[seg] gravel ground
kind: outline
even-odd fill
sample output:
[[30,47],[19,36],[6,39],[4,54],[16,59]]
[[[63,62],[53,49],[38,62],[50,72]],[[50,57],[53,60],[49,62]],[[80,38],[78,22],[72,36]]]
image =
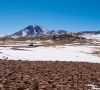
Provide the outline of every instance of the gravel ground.
[[4,60],[0,60],[0,90],[91,90],[90,87],[87,87],[86,84],[90,84],[97,85],[97,87],[100,87],[100,64],[92,63],[76,62],[72,62],[54,61],[22,61]]

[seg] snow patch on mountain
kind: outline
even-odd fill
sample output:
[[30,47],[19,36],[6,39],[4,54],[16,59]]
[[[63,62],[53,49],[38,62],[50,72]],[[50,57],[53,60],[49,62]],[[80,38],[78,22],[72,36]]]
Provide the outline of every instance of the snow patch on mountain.
[[26,31],[22,31],[22,36],[24,36],[22,37],[27,36],[27,29]]

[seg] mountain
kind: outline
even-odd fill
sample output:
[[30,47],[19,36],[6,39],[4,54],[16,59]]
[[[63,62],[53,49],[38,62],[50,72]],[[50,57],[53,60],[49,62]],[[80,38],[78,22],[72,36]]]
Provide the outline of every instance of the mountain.
[[80,33],[87,34],[100,34],[100,30],[96,31],[83,31]]
[[58,34],[59,35],[67,33],[67,31],[63,30],[53,30],[49,31],[49,34]]
[[30,25],[29,26],[13,34],[12,34],[8,36],[17,37],[32,37],[40,35],[40,36],[46,34],[47,34],[48,30],[41,26],[35,25],[34,26]]
[[62,30],[51,30],[51,31],[46,29],[43,27],[38,25],[34,25],[33,27],[33,25],[29,25],[29,26],[19,31],[14,33],[14,34],[9,35],[7,36],[14,37],[32,37],[41,36],[48,35],[59,34],[63,34],[68,33],[66,31]]

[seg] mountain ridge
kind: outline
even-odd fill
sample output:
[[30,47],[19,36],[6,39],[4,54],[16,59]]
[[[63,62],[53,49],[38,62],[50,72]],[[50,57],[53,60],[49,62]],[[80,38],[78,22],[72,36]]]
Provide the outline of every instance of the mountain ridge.
[[11,34],[7,36],[14,37],[31,37],[42,36],[47,35],[60,34],[64,34],[68,32],[65,30],[49,30],[41,26],[37,25],[31,25],[27,26],[27,27],[12,34]]
[[100,34],[100,30],[96,31],[82,31],[74,33],[75,32],[68,32],[65,30],[60,30],[62,29],[56,30],[49,30],[41,26],[37,25],[30,25],[26,27],[25,28],[14,33],[9,35],[7,35],[7,37],[11,37],[15,38],[20,37],[34,37],[41,36],[52,35],[56,35],[69,34],[69,33],[73,35],[77,35],[90,34],[90,35],[95,34]]

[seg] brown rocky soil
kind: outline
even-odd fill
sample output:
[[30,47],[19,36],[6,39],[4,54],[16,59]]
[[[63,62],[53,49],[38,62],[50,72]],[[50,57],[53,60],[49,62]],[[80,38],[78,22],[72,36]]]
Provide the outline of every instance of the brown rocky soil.
[[94,51],[92,54],[96,55],[100,57],[100,51]]
[[93,84],[98,86],[99,88],[100,86],[100,64],[87,63],[73,62],[62,62],[54,61],[56,62],[48,61],[19,61],[14,61],[0,60],[0,90],[90,90],[89,87],[86,86],[86,84]]

